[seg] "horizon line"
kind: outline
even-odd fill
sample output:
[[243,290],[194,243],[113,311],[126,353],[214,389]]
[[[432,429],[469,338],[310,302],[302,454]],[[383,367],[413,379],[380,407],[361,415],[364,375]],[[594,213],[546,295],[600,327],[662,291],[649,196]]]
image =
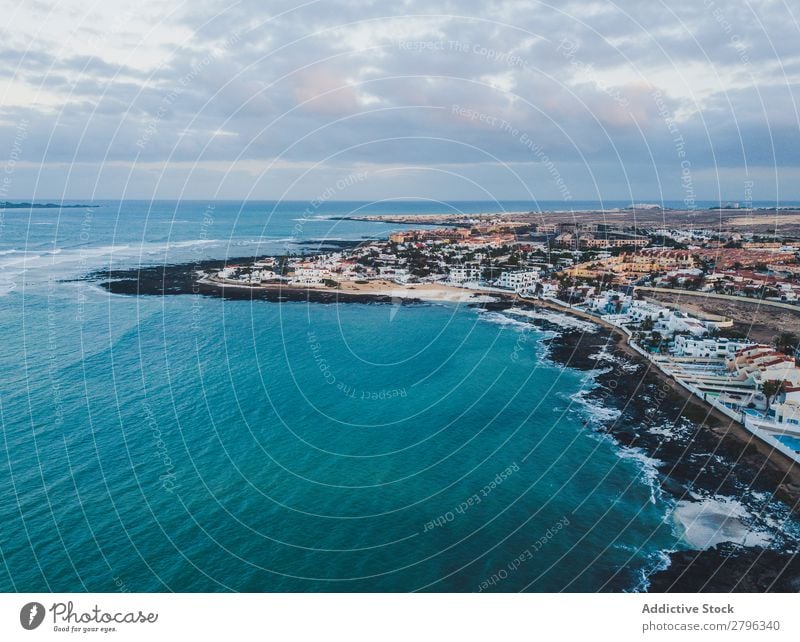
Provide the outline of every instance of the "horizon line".
[[[555,199],[529,199],[513,198],[491,199],[458,199],[415,197],[395,197],[380,199],[328,199],[319,204],[336,203],[371,203],[378,204],[388,202],[453,203],[501,203],[506,202],[529,203],[561,203],[565,205],[572,203],[581,203],[626,202],[632,205],[658,205],[662,203],[674,203],[684,201],[682,198],[668,199],[651,199],[643,198],[635,200],[620,198],[573,199],[569,200]],[[107,201],[123,202],[130,201],[209,202],[239,202],[306,203],[320,200],[316,198],[296,198],[286,199],[264,198],[150,198],[70,197],[40,197],[33,199],[19,197],[3,199],[0,204],[35,203],[55,203],[71,201],[84,201],[88,202]],[[769,199],[755,199],[750,201],[723,198],[719,199],[706,198],[694,199],[696,203],[739,204],[743,210],[757,203],[800,203],[800,197],[781,200]],[[684,203],[686,209],[694,209],[689,205]]]

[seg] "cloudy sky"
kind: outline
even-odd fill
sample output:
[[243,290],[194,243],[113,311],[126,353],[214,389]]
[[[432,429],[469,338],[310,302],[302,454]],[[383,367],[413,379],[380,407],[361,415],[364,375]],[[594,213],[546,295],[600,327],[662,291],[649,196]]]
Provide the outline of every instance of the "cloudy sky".
[[0,49],[0,131],[1,195],[10,198],[225,198],[310,199],[325,193],[342,200],[391,198],[498,199],[749,200],[800,199],[800,92],[800,8],[786,1],[671,0],[667,2],[406,1],[199,1],[184,3],[144,0],[92,2],[7,0]]

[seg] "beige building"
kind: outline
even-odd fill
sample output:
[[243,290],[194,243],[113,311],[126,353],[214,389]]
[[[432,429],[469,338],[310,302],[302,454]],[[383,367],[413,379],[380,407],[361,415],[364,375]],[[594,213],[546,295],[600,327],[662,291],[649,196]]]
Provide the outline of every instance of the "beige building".
[[594,278],[609,275],[617,282],[629,282],[643,275],[691,268],[695,267],[696,261],[692,254],[686,251],[672,250],[647,249],[631,253],[626,253],[600,260],[582,263],[565,270],[567,274],[573,277]]

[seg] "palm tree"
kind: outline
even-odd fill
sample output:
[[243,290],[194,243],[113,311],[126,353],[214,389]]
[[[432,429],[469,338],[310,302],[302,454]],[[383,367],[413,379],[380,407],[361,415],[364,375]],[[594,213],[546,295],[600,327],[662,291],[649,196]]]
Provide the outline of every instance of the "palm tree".
[[766,398],[767,402],[767,412],[769,412],[772,401],[780,394],[784,391],[784,385],[783,381],[773,380],[767,380],[762,383],[762,391]]
[[797,335],[791,332],[785,331],[776,336],[773,341],[775,348],[780,351],[788,355],[793,355],[795,352],[800,341]]
[[650,335],[651,346],[658,350],[658,353],[662,351],[663,338],[660,332],[656,331],[652,331]]

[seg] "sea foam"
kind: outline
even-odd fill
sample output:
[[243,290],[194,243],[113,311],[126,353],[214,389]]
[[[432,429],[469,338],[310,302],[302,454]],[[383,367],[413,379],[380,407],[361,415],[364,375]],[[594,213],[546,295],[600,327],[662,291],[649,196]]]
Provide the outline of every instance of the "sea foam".
[[764,530],[756,528],[754,524],[754,517],[740,500],[728,497],[710,497],[695,501],[677,501],[672,517],[684,541],[692,548],[700,550],[713,547],[724,542],[730,542],[742,545],[767,547],[772,541],[772,535]]

